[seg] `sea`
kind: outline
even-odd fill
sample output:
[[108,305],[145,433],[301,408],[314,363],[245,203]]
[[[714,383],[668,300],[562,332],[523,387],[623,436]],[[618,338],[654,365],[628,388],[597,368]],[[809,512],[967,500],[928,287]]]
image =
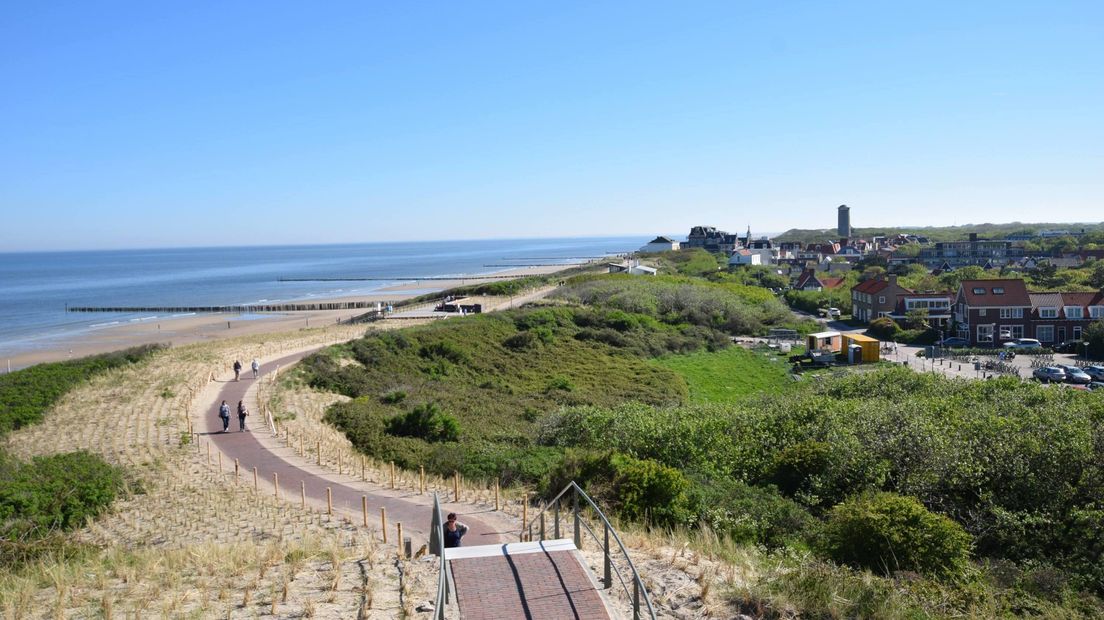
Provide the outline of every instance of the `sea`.
[[[431,278],[493,274],[521,264],[563,264],[636,250],[650,239],[642,237],[565,238],[367,243],[360,244],[6,253],[0,253],[0,357],[57,348],[60,344],[94,331],[132,323],[162,321],[180,316],[171,314],[73,313],[66,310],[72,306],[145,307],[246,305],[379,294],[380,289],[408,282],[407,278]],[[381,278],[385,280],[325,282],[280,281],[284,278]],[[424,290],[412,291],[416,294],[440,290],[426,280]],[[237,320],[256,318],[242,315]]]

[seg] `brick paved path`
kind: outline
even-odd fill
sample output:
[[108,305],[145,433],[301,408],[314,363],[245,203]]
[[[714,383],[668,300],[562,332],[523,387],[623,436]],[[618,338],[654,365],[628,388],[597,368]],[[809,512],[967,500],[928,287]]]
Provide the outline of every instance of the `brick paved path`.
[[542,550],[539,542],[464,548],[465,553],[485,550],[489,554],[478,557],[464,557],[449,560],[455,584],[456,598],[462,620],[543,619],[566,619],[609,620],[610,616],[597,588],[578,558],[571,541],[545,541],[546,548]]
[[[316,507],[326,507],[326,486],[332,489],[335,514],[348,516],[355,523],[361,523],[361,496],[368,495],[370,521],[378,526],[379,507],[386,507],[391,536],[396,522],[404,523],[404,533],[425,541],[431,520],[430,496],[422,496],[418,502],[373,493],[369,485],[352,480],[346,484],[322,477],[270,451],[253,436],[254,432],[267,433],[263,416],[255,409],[251,411],[247,421],[248,432],[238,432],[236,406],[255,382],[248,366],[241,374],[241,380],[226,379],[215,401],[207,407],[204,418],[197,427],[225,456],[224,466],[232,471],[235,457],[240,461],[243,481],[251,476],[251,469],[256,466],[260,480],[272,483],[273,473],[278,474],[282,497],[298,503],[301,490],[300,483],[305,481],[307,501]],[[506,533],[498,531],[474,515],[466,514],[463,520],[470,528],[467,540],[485,542],[504,542],[507,538]],[[278,368],[286,368],[315,351],[311,350],[290,355],[262,364],[260,370],[261,379]],[[218,405],[225,399],[231,408],[230,432],[222,433],[221,420],[217,417]]]

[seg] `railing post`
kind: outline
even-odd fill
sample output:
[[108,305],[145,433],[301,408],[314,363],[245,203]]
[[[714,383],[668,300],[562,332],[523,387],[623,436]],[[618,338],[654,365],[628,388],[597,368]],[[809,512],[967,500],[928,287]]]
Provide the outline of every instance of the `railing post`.
[[540,534],[540,541],[544,541],[546,537],[545,517],[545,513],[542,508],[540,515],[540,526],[539,530]]
[[640,603],[639,590],[639,576],[634,575],[633,584],[634,582],[633,603],[633,620],[639,620]]
[[555,540],[560,538],[560,513],[559,509],[560,505],[560,500],[558,497],[555,501],[553,509],[553,532]]
[[612,585],[611,564],[609,538],[609,526],[604,523],[604,569],[603,580],[605,589],[609,589]]
[[574,542],[577,549],[582,550],[582,542],[580,518],[578,502],[578,492],[574,490],[572,497],[573,520],[574,534]]

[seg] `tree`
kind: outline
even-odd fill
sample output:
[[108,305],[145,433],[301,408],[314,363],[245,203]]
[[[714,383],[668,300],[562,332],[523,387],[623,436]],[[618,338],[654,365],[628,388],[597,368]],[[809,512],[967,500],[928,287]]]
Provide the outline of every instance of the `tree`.
[[910,329],[929,329],[929,311],[925,308],[920,308],[907,311],[906,316],[906,326]]
[[919,256],[921,248],[919,244],[915,243],[908,243],[898,247],[894,252],[894,256],[897,257],[914,258]]
[[1085,331],[1083,335],[1083,339],[1087,346],[1087,355],[1092,359],[1104,359],[1104,320],[1098,320],[1091,323]]
[[1104,261],[1095,261],[1090,270],[1090,274],[1088,280],[1088,284],[1098,289],[1104,290]]

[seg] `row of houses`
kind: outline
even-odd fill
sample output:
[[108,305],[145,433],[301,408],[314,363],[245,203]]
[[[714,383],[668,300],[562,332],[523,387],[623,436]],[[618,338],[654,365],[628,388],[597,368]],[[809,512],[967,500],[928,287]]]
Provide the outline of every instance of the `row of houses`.
[[890,274],[859,283],[851,288],[852,316],[866,323],[883,316],[903,321],[911,311],[926,310],[929,323],[947,333],[953,326],[954,335],[967,339],[971,345],[984,346],[1015,338],[1034,338],[1045,344],[1080,340],[1090,321],[1104,319],[1104,292],[1029,292],[1023,279],[965,280],[955,292],[917,292],[899,285],[895,275]]

